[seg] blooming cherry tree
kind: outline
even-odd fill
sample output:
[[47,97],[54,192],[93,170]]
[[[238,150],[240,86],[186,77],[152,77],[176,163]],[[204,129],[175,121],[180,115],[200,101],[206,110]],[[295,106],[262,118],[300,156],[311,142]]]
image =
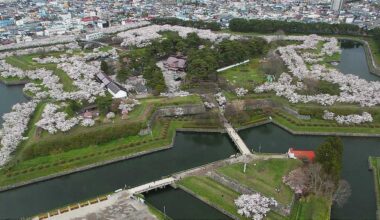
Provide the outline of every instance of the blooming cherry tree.
[[335,113],[325,110],[324,113],[323,118],[326,120],[334,120],[339,124],[359,124],[373,121],[372,115],[367,112],[364,112],[360,115],[356,114],[344,115],[335,115]]
[[23,133],[26,131],[30,117],[33,113],[37,105],[38,101],[34,100],[21,104],[17,104],[12,107],[12,112],[4,114],[3,117],[4,122],[1,136],[1,142],[2,147],[0,149],[0,166],[4,165],[9,159],[10,155],[22,141],[26,139],[26,137],[23,137]]
[[248,218],[254,219],[255,220],[259,220],[263,219],[270,210],[271,207],[275,207],[278,205],[277,201],[272,198],[268,198],[257,193],[253,193],[255,194],[247,195],[249,194],[244,194],[240,196],[235,200],[235,204],[238,208],[238,213]]
[[[296,38],[299,40],[303,39],[303,43],[299,45],[290,45],[283,47],[279,47],[277,51],[288,68],[290,73],[282,73],[277,82],[267,82],[255,88],[254,92],[259,93],[269,91],[274,91],[277,96],[281,96],[286,98],[292,103],[304,103],[315,102],[324,106],[333,104],[337,102],[344,103],[357,103],[364,107],[371,107],[380,104],[380,82],[369,82],[354,75],[350,74],[344,74],[335,69],[328,68],[320,64],[316,64],[321,56],[325,55],[329,55],[340,52],[338,41],[334,38],[325,38],[314,35],[299,37]],[[302,95],[296,91],[302,89],[302,80],[307,78],[321,80],[340,85],[340,95],[319,94],[313,95]],[[321,50],[320,54],[312,55],[308,52],[302,54],[303,49],[315,49],[319,41],[326,42]],[[305,62],[314,63],[309,69]]]

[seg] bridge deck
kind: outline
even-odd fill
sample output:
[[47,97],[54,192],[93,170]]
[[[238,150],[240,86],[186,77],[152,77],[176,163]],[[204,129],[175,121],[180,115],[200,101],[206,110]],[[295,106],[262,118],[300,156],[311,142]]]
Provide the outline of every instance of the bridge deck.
[[249,155],[253,154],[251,152],[234,128],[226,121],[224,121],[224,126],[226,130],[230,137],[238,148],[240,152],[244,155]]
[[169,177],[161,180],[155,181],[142,185],[129,189],[128,192],[130,194],[136,194],[148,191],[153,189],[158,188],[171,184],[175,182],[175,180],[173,177]]

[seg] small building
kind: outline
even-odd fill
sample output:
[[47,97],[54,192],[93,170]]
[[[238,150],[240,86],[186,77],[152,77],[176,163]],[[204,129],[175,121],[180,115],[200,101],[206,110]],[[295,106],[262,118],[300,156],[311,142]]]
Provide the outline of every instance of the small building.
[[183,57],[179,57],[171,56],[165,61],[164,62],[164,66],[170,70],[179,71],[184,71],[186,66],[186,59]]
[[94,33],[88,34],[85,36],[85,38],[87,41],[91,41],[99,39],[103,37],[103,33],[99,32]]
[[113,82],[111,82],[106,86],[108,90],[113,96],[113,98],[123,98],[127,97],[127,93],[118,86]]
[[306,150],[295,150],[292,148],[290,148],[287,153],[287,154],[289,158],[303,160],[301,161],[313,162],[315,157],[315,153],[314,151]]
[[123,98],[127,97],[127,92],[123,90],[114,82],[106,75],[104,73],[100,73],[96,75],[97,79],[102,83],[102,85],[106,87],[108,91],[112,94],[113,98]]

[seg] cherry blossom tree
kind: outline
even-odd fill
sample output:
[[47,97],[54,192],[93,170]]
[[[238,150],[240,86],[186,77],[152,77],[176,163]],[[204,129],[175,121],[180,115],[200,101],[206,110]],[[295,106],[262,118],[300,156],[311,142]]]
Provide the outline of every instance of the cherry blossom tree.
[[238,208],[238,212],[239,214],[251,219],[258,220],[264,219],[266,215],[271,209],[269,208],[274,207],[278,205],[277,201],[272,198],[268,198],[257,193],[253,193],[255,194],[247,195],[249,194],[244,194],[240,196],[235,200],[235,204]]
[[[277,96],[281,96],[286,98],[292,103],[304,103],[315,102],[324,106],[333,104],[337,102],[344,103],[357,103],[362,106],[369,107],[380,104],[380,82],[369,82],[354,75],[350,74],[344,74],[335,69],[330,68],[316,63],[325,55],[330,55],[341,52],[336,38],[330,38],[320,37],[316,35],[310,35],[308,36],[297,36],[293,38],[304,42],[298,45],[290,45],[278,48],[277,51],[288,68],[290,73],[282,73],[277,82],[267,82],[255,88],[255,92],[260,93],[268,91],[274,91]],[[302,79],[309,79],[324,80],[331,83],[338,84],[340,88],[340,95],[321,94],[313,95],[304,95],[297,92],[303,88],[302,83]],[[301,53],[306,49],[315,49],[319,41],[325,41],[324,46],[319,54],[313,54],[309,52]],[[305,62],[313,63],[309,69]]]
[[15,104],[12,108],[12,112],[3,115],[3,121],[4,119],[3,128],[1,134],[1,142],[2,147],[0,149],[0,166],[4,165],[9,159],[10,155],[22,141],[26,139],[23,135],[27,128],[30,117],[33,113],[39,101],[33,100],[28,102],[20,104]]

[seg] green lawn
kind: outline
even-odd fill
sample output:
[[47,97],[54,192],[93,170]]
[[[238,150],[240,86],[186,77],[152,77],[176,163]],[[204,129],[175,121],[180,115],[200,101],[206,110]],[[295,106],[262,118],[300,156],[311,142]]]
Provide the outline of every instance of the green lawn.
[[311,195],[309,196],[301,199],[297,202],[294,204],[292,212],[290,218],[292,220],[330,220],[330,211],[331,201],[323,197],[313,196],[315,195]]
[[113,48],[112,46],[104,46],[102,47],[101,48],[100,46],[99,51],[106,52],[107,52]]
[[204,200],[228,212],[233,215],[234,215],[240,219],[247,219],[237,213],[237,208],[235,204],[234,205],[234,200],[240,196],[238,192],[236,192],[229,188],[207,177],[201,176],[191,176],[193,177],[188,177],[179,181],[179,185],[192,192]]
[[[264,160],[254,161],[248,164],[247,165],[246,173],[243,173],[244,164],[242,163],[235,164],[223,167],[218,169],[218,172],[246,186],[251,189],[260,193],[268,197],[274,197],[280,204],[287,205],[291,203],[293,195],[291,189],[282,182],[282,177],[286,175],[292,170],[301,165],[303,163],[297,160],[281,159],[272,159],[270,160]],[[280,189],[279,193],[275,191],[276,188]]]
[[247,89],[252,89],[253,84],[260,84],[264,82],[265,82],[265,76],[259,69],[259,64],[260,66],[259,60],[261,59],[257,58],[254,58],[256,59],[252,59],[249,63],[236,67],[227,70],[220,73],[220,76],[224,78],[230,83],[235,86],[239,87],[243,87]]

